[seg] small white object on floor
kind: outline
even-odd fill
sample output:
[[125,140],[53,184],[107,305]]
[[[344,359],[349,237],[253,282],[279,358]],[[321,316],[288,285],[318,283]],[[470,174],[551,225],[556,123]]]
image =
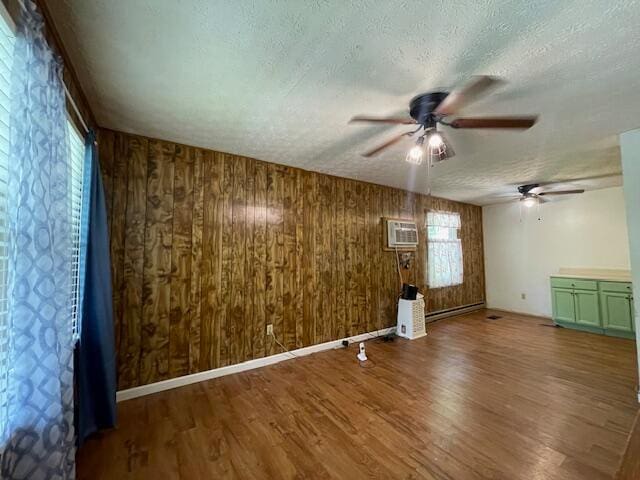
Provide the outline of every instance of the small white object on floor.
[[362,362],[367,361],[367,357],[365,351],[365,346],[364,342],[361,342],[359,345],[359,352],[357,355],[358,360]]

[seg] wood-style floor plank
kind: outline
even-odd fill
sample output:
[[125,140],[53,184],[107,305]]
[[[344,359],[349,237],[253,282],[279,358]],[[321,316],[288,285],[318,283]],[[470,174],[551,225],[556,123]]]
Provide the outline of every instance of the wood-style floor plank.
[[640,414],[637,414],[634,426],[630,434],[626,450],[621,462],[616,478],[616,480],[635,480],[640,478]]
[[634,341],[542,326],[544,319],[501,313],[500,320],[488,320],[485,310],[428,325],[429,336],[412,342],[400,339],[388,343],[372,338],[366,345],[371,362],[361,367],[355,359],[356,346],[294,359],[272,366],[196,384],[119,404],[119,428],[92,438],[78,453],[78,477],[96,479],[197,479],[346,478],[505,479],[590,479],[613,479],[638,409],[636,393],[637,376]]

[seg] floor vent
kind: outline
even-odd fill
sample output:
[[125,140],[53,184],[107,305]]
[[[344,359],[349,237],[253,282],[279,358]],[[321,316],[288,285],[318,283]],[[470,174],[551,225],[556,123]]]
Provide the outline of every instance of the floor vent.
[[495,315],[490,315],[485,318],[492,320],[496,320],[502,318],[501,316]]

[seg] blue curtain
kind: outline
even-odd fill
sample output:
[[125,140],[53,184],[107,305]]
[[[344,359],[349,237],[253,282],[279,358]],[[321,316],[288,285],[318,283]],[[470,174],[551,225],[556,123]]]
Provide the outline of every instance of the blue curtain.
[[72,274],[70,171],[67,154],[65,95],[62,80],[62,62],[49,48],[43,34],[44,22],[33,1],[27,0],[23,2],[16,38],[11,84],[8,202],[9,250],[7,297],[8,301],[8,357],[10,368],[6,378],[7,403],[0,413],[3,427],[0,448],[2,452],[1,475],[3,479],[69,479],[75,477],[75,466],[73,390],[73,336],[71,320]]
[[85,214],[81,244],[85,247],[81,255],[81,272],[84,272],[80,279],[82,306],[80,319],[81,331],[76,363],[77,401],[78,415],[77,419],[78,437],[80,445],[87,436],[98,430],[115,426],[116,418],[116,379],[114,330],[112,312],[111,267],[107,216],[105,199],[94,133],[90,131],[86,139],[85,177],[84,181],[85,189],[83,210]]

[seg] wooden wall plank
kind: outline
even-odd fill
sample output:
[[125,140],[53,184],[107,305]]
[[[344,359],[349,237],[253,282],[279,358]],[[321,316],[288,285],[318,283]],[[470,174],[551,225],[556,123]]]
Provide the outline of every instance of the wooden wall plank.
[[331,340],[331,322],[336,293],[332,283],[332,274],[334,266],[332,260],[333,252],[332,245],[334,225],[332,212],[333,206],[335,184],[332,177],[317,175],[318,210],[318,227],[315,231],[316,235],[315,249],[318,303],[316,313],[317,319],[315,333],[315,343],[322,343]]
[[255,263],[254,259],[255,237],[255,189],[256,163],[247,159],[245,167],[245,177],[244,181],[245,193],[245,249],[244,258],[245,262],[244,273],[244,291],[242,294],[244,298],[243,327],[241,332],[243,348],[242,351],[241,362],[253,359],[253,346],[255,297]]
[[296,170],[287,167],[283,172],[283,293],[282,297],[283,309],[283,315],[282,334],[280,340],[288,349],[296,349],[296,325],[295,321],[296,309],[294,298],[298,295],[296,288],[297,255],[296,246]]
[[123,138],[123,143],[126,153],[126,162],[128,167],[126,201],[126,213],[124,221],[125,240],[124,244],[122,324],[121,335],[124,341],[118,350],[125,356],[121,359],[120,381],[122,385],[134,386],[138,383],[140,354],[142,338],[143,281],[145,246],[145,225],[147,201],[147,170],[148,142],[145,138],[131,137]]
[[[118,346],[117,359],[119,365],[127,365],[130,359],[124,358],[127,351],[139,351],[139,342],[135,345],[130,344],[139,341],[135,335],[127,335],[125,331],[127,327],[123,320],[124,268],[125,235],[126,231],[125,222],[127,202],[127,183],[128,175],[127,152],[128,138],[123,134],[116,133],[114,137],[113,153],[114,157],[111,163],[113,168],[113,176],[111,210],[110,249],[112,268],[112,284],[114,324],[116,344]],[[139,382],[137,372],[130,381]],[[131,385],[125,379],[123,385]]]
[[236,364],[244,361],[244,352],[245,306],[253,300],[245,296],[245,274],[246,234],[247,217],[246,212],[246,192],[245,187],[247,158],[233,156],[234,167],[232,177],[233,184],[232,203],[232,223],[231,244],[228,249],[230,256],[228,264],[231,270],[231,283],[229,292],[230,298],[230,307],[227,319],[227,327],[228,357],[225,364]]
[[303,267],[304,261],[304,211],[303,184],[304,176],[301,170],[295,169],[295,196],[294,200],[295,204],[295,242],[296,246],[295,257],[296,265],[294,287],[295,285],[294,306],[294,323],[293,327],[295,331],[294,339],[296,348],[300,348],[304,346],[303,339],[303,324],[304,314],[303,307],[305,295],[304,296],[303,279],[304,271]]
[[222,231],[223,195],[224,155],[212,152],[206,152],[203,158],[203,249],[202,258],[200,352],[200,370],[207,370],[219,366],[220,324],[226,305],[222,300],[221,292],[222,264]]
[[346,329],[346,307],[347,299],[345,283],[346,265],[346,251],[347,245],[345,235],[346,222],[345,207],[345,180],[341,178],[337,178],[335,188],[335,214],[334,258],[334,263],[332,284],[336,291],[335,305],[332,316],[332,332],[333,338],[343,338],[347,336]]
[[[285,269],[284,223],[284,203],[285,187],[284,189],[286,167],[276,165],[274,169],[275,175],[275,202],[276,208],[273,226],[276,240],[275,247],[276,274],[274,279],[276,300],[275,305],[275,311],[273,321],[274,336],[283,346],[286,335],[284,328],[284,301],[285,281],[284,277]],[[275,352],[282,352],[282,347],[278,345]]]
[[303,172],[302,176],[303,188],[303,250],[304,254],[303,263],[302,276],[304,284],[303,291],[304,300],[303,309],[302,342],[305,347],[313,344],[315,340],[315,325],[319,293],[316,289],[316,279],[315,268],[316,264],[315,245],[315,233],[317,226],[316,220],[317,210],[316,174],[309,172]]
[[354,182],[355,202],[355,243],[353,243],[355,263],[354,269],[355,279],[355,292],[356,325],[355,330],[356,334],[365,333],[367,325],[367,313],[369,305],[366,300],[367,281],[366,275],[365,265],[367,261],[365,257],[366,249],[366,238],[365,225],[366,211],[368,204],[366,193],[368,185],[361,182]]
[[[282,215],[282,185],[280,167],[269,163],[267,174],[267,216],[266,283],[266,325],[272,324],[276,339],[282,343],[283,339],[282,330],[283,304],[282,295],[283,286],[282,253],[283,222]],[[281,350],[273,338],[267,336],[265,348],[265,355],[270,355]]]
[[378,225],[380,221],[379,208],[378,202],[379,198],[379,193],[376,185],[368,185],[368,200],[366,216],[366,251],[365,255],[366,261],[365,266],[366,270],[365,277],[368,284],[366,291],[369,308],[367,322],[367,331],[372,331],[380,329],[379,322],[379,302],[380,294],[378,270],[380,248],[378,247],[380,236]]
[[153,140],[149,142],[147,168],[147,197],[144,254],[142,330],[139,370],[139,379],[142,384],[155,382],[169,378],[169,350],[171,270],[173,215],[174,159],[176,144]]
[[[231,155],[105,130],[99,136],[111,228],[111,245],[114,291],[114,319],[117,337],[119,388],[129,387],[263,357],[283,351],[265,332],[270,322],[278,339],[289,350],[395,325],[399,282],[395,252],[382,250],[385,239],[383,217],[413,218],[418,223],[421,244],[412,259],[412,269],[403,272],[404,281],[414,282],[425,294],[430,311],[484,300],[484,270],[482,248],[482,213],[479,207],[441,199],[433,199],[391,188],[319,174]],[[426,243],[425,214],[431,208],[461,213],[465,276],[463,285],[430,291],[426,289]]]
[[[383,280],[383,291],[387,293],[384,297],[383,308],[383,327],[388,327],[396,324],[396,312],[397,310],[396,301],[399,291],[399,276],[397,270],[397,261],[395,252],[388,252],[384,251],[382,254]],[[395,191],[388,187],[383,187],[382,198],[383,217],[397,217],[397,211],[395,208]],[[382,227],[383,235],[387,234]],[[383,245],[386,240],[382,239]]]
[[255,166],[255,201],[254,208],[255,214],[253,259],[254,271],[253,281],[254,285],[254,297],[253,301],[254,307],[253,330],[253,358],[260,358],[265,356],[265,343],[267,314],[266,307],[267,250],[267,163],[256,161]]
[[347,298],[345,334],[348,336],[356,335],[358,331],[358,300],[357,295],[358,283],[357,262],[358,264],[357,215],[357,204],[355,186],[355,182],[349,180],[345,182],[345,218],[346,222],[345,227],[346,254],[345,269],[345,289]]
[[233,199],[235,159],[234,155],[224,154],[224,163],[222,193],[222,243],[221,247],[222,261],[220,300],[222,303],[218,319],[219,323],[218,335],[219,343],[213,368],[230,365],[231,355],[231,337],[233,333],[232,312],[233,304],[230,300],[232,297],[234,264],[233,253]]
[[189,373],[191,302],[190,290],[191,285],[192,242],[193,214],[194,176],[194,161],[193,148],[177,145],[175,149],[174,168],[173,211],[180,214],[173,215],[171,265],[170,292],[169,370],[169,374],[171,378],[184,375]]
[[193,185],[191,243],[191,264],[190,269],[191,273],[189,297],[190,307],[189,338],[189,373],[197,373],[200,369],[201,337],[202,281],[203,276],[202,269],[203,235],[204,209],[204,173],[205,167],[204,162],[207,155],[202,149],[191,148],[190,153],[193,164]]

